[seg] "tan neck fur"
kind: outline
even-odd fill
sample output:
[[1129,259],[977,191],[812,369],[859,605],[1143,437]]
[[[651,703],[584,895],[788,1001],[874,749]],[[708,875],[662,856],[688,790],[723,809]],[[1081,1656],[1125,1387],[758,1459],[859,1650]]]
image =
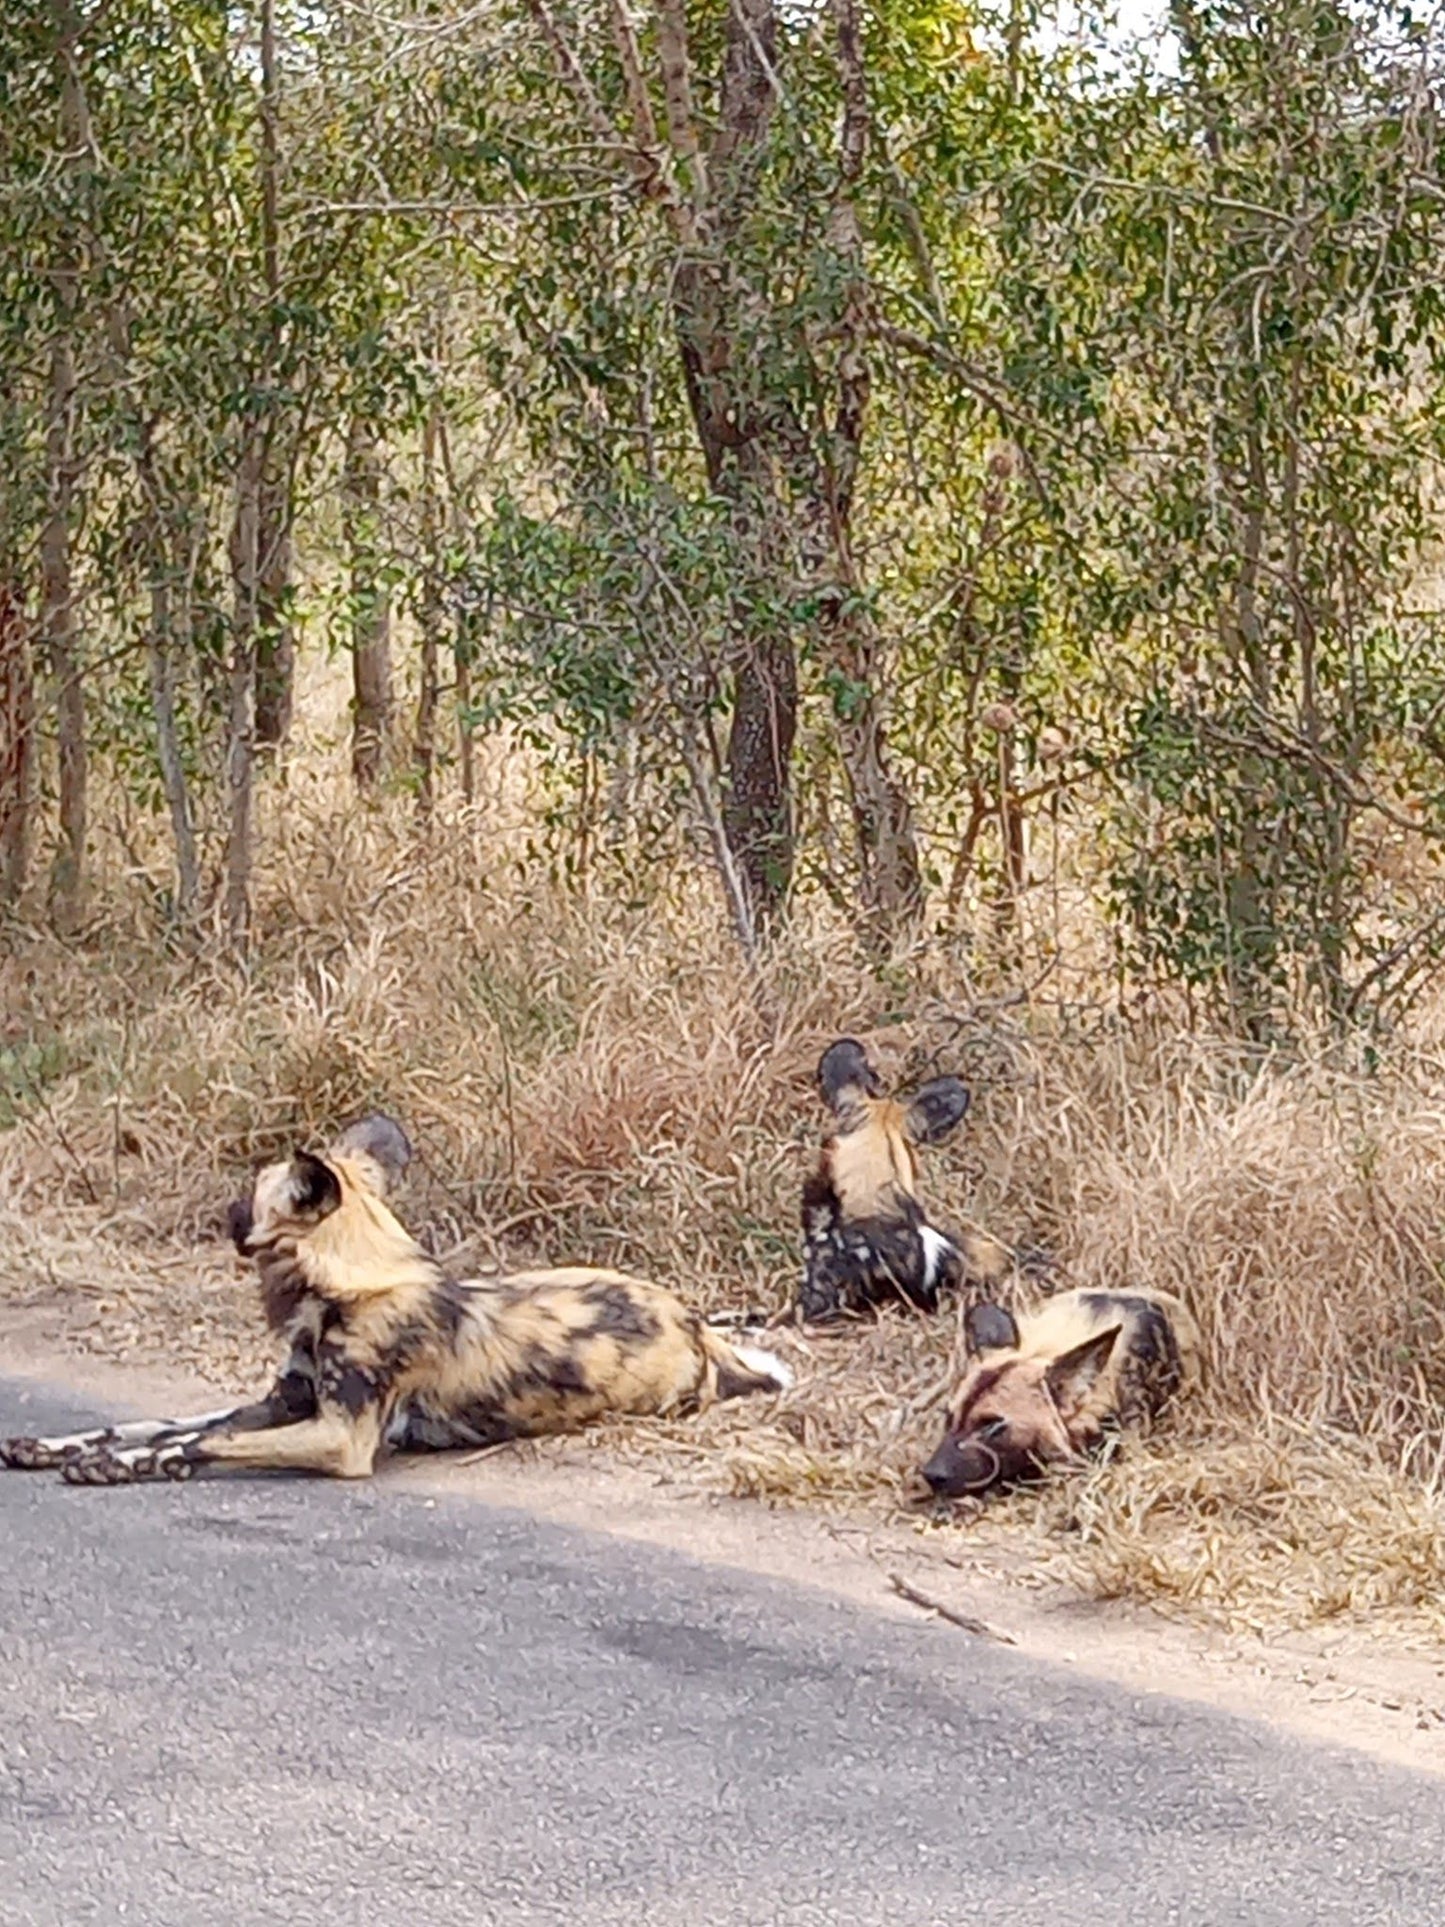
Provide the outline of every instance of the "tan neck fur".
[[314,1288],[333,1300],[357,1299],[411,1284],[430,1285],[442,1279],[442,1267],[413,1239],[388,1208],[364,1183],[357,1185],[349,1160],[335,1159],[331,1163],[342,1183],[342,1203],[297,1244],[298,1258]]
[[860,1218],[896,1210],[901,1197],[913,1197],[915,1189],[913,1162],[904,1131],[904,1107],[892,1100],[861,1100],[857,1122],[849,1118],[843,1131],[832,1141],[831,1160],[833,1186],[845,1216]]

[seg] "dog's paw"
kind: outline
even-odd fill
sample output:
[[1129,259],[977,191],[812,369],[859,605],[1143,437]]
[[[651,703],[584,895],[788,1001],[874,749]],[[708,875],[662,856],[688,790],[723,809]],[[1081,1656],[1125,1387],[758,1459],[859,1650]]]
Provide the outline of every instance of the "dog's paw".
[[134,1482],[140,1474],[130,1462],[119,1455],[102,1450],[66,1459],[61,1464],[62,1479],[73,1485],[116,1485]]
[[63,1450],[51,1442],[37,1437],[18,1436],[0,1440],[0,1467],[19,1470],[50,1470],[61,1464],[64,1456]]
[[84,1433],[47,1437],[19,1436],[0,1440],[0,1467],[22,1470],[52,1470],[72,1460],[106,1450],[114,1440],[114,1433],[107,1429],[97,1429]]
[[161,1477],[177,1482],[188,1480],[193,1475],[195,1464],[185,1441],[161,1445],[103,1448],[66,1460],[61,1467],[63,1478],[70,1483],[80,1485],[120,1485],[155,1479]]

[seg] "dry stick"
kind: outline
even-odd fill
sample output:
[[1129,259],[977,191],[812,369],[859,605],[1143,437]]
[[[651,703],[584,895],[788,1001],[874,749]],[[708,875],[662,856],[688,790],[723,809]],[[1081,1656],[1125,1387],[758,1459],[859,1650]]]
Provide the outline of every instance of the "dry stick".
[[946,1620],[971,1634],[992,1639],[1010,1646],[1018,1644],[1014,1635],[991,1626],[979,1618],[956,1611],[916,1589],[896,1573],[890,1573],[888,1577],[891,1588],[911,1603]]
[[469,1466],[494,1455],[518,1443],[517,1439],[509,1438],[481,1447],[451,1462],[459,1466]]

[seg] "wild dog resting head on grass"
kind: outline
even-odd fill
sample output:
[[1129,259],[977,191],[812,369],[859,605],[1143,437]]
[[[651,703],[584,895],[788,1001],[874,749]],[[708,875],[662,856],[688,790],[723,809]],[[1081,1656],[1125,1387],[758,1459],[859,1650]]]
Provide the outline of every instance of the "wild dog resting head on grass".
[[607,1413],[651,1414],[701,1407],[714,1400],[786,1388],[792,1373],[770,1354],[730,1345],[664,1288],[614,1271],[576,1267],[461,1282],[450,1277],[399,1223],[383,1195],[410,1155],[405,1136],[391,1120],[376,1116],[354,1127],[321,1156],[303,1151],[258,1173],[249,1198],[232,1207],[229,1224],[239,1249],[257,1264],[266,1316],[288,1345],[286,1364],[266,1400],[239,1410],[49,1440],[19,1439],[0,1443],[0,1462],[20,1468],[59,1464],[71,1483],[120,1483],[158,1474],[180,1479],[206,1464],[303,1469],[349,1478],[369,1475],[382,1449],[437,1450],[569,1430]]
[[801,1318],[817,1322],[882,1303],[905,1301],[927,1311],[936,1310],[941,1290],[959,1285],[967,1270],[994,1276],[1007,1256],[988,1239],[953,1239],[931,1224],[917,1195],[916,1147],[941,1141],[955,1129],[969,1108],[969,1091],[956,1077],[940,1077],[923,1084],[908,1097],[889,1098],[859,1041],[845,1037],[826,1050],[818,1067],[819,1090],[837,1121],[803,1190],[804,1274],[796,1309]]
[[944,1438],[921,1472],[936,1496],[959,1497],[1028,1479],[1089,1450],[1111,1429],[1148,1424],[1180,1390],[1198,1380],[1200,1359],[1197,1327],[1179,1300],[1162,1292],[1084,1291],[1062,1292],[1021,1322],[995,1303],[971,1307],[965,1318],[966,1343],[973,1358],[950,1404]]

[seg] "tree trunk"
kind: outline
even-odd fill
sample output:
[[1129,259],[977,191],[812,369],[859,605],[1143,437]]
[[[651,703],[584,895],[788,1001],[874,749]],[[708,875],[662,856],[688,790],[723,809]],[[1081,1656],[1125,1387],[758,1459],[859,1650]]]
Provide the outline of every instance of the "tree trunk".
[[149,685],[156,730],[157,757],[173,835],[177,872],[176,919],[188,927],[194,920],[200,887],[199,862],[188,786],[177,728],[175,690],[175,639],[172,632],[171,587],[168,572],[169,559],[160,540],[156,541],[151,588],[151,622],[146,647]]
[[796,733],[799,692],[794,639],[782,625],[756,621],[749,606],[754,589],[774,585],[780,572],[792,573],[786,511],[777,496],[776,466],[788,463],[794,450],[774,448],[753,404],[736,388],[727,368],[739,353],[740,330],[721,319],[721,292],[688,263],[675,279],[675,322],[690,405],[711,484],[730,506],[738,582],[734,598],[732,718],[726,755],[722,819],[733,863],[748,895],[749,925],[760,934],[782,917],[795,858],[791,798],[791,754]]
[[733,670],[733,714],[727,743],[723,823],[735,870],[747,894],[747,926],[757,936],[782,919],[795,858],[790,763],[799,714],[795,639],[777,623],[758,624],[747,607],[749,581],[775,586],[780,572],[791,574],[790,514],[778,491],[783,477],[796,474],[801,441],[785,400],[756,397],[750,323],[727,263],[741,227],[750,214],[756,168],[773,118],[777,97],[778,20],[774,0],[738,0],[729,8],[722,64],[719,121],[706,164],[700,171],[692,147],[690,91],[683,85],[688,57],[683,9],[671,8],[663,49],[670,134],[674,150],[708,191],[701,222],[713,267],[694,255],[683,261],[674,283],[674,319],[691,410],[712,484],[731,504],[741,573]]
[[855,488],[871,396],[871,370],[868,354],[869,293],[855,199],[872,133],[858,0],[833,0],[843,110],[838,151],[838,183],[828,222],[828,244],[842,270],[843,299],[836,377],[837,403],[831,438],[817,456],[822,482],[819,519],[828,557],[822,566],[834,575],[838,589],[824,600],[824,622],[839,683],[837,714],[839,746],[850,786],[863,903],[875,938],[887,938],[921,912],[924,895],[911,802],[889,759],[885,650],[862,597],[862,582],[850,542]]
[[412,761],[416,777],[418,812],[424,823],[429,823],[435,808],[436,720],[439,703],[439,663],[438,640],[442,623],[441,588],[441,509],[438,497],[437,464],[438,421],[435,406],[428,413],[423,436],[423,533],[424,571],[419,616],[420,638],[420,680]]
[[[1262,1041],[1270,1034],[1275,998],[1274,974],[1280,943],[1276,924],[1274,895],[1277,858],[1274,827],[1266,816],[1272,784],[1266,758],[1256,750],[1245,750],[1235,775],[1257,805],[1245,814],[1224,889],[1229,965],[1227,984],[1232,1021],[1248,1036]],[[1259,602],[1265,563],[1265,515],[1269,486],[1262,424],[1266,405],[1256,380],[1253,408],[1245,439],[1247,468],[1242,491],[1242,532],[1239,575],[1226,642],[1259,713],[1270,714],[1273,700],[1273,675]]]
[[50,911],[57,928],[66,934],[77,926],[83,913],[88,777],[85,691],[71,570],[71,525],[76,475],[74,444],[75,370],[71,339],[66,331],[53,343],[50,373],[50,422],[47,436],[48,508],[40,539],[42,606],[40,628],[46,665],[55,690],[58,756],[59,839],[50,874]]
[[32,825],[35,740],[35,692],[28,626],[19,601],[8,584],[0,582],[0,904],[11,908],[18,904],[28,881]]
[[[281,433],[280,411],[273,400],[268,406],[256,500],[255,584],[253,653],[255,677],[253,729],[257,746],[278,748],[289,736],[293,703],[295,647],[288,606],[291,559],[291,476]],[[281,290],[279,219],[279,77],[274,0],[260,0],[261,49],[260,176],[263,281],[268,314],[269,364],[259,370],[262,386],[274,395],[283,380],[280,370]]]
[[790,789],[790,763],[797,722],[798,696],[797,670],[792,638],[777,633],[755,633],[748,637],[735,672],[733,712],[727,747],[727,783],[723,818],[728,842],[747,892],[753,928],[763,930],[781,920],[791,879],[795,854]]
[[685,263],[674,280],[674,318],[690,406],[711,484],[729,505],[735,555],[732,718],[726,754],[722,819],[736,870],[748,894],[750,926],[760,935],[783,916],[795,856],[791,798],[791,755],[797,727],[799,691],[794,638],[781,624],[757,621],[750,605],[754,595],[795,574],[790,514],[779,497],[779,475],[795,471],[799,448],[777,409],[762,413],[732,369],[735,362],[746,362],[742,317],[727,314],[724,292],[693,263]]
[[897,934],[899,926],[915,919],[923,907],[924,893],[911,802],[890,764],[884,700],[879,693],[882,678],[876,639],[861,634],[836,656],[849,680],[836,730],[850,792],[864,907],[879,936]]
[[421,611],[420,672],[413,759],[416,774],[418,814],[428,824],[435,811],[436,720],[439,704],[438,653],[436,635],[440,611],[430,576],[424,587]]
[[733,0],[727,11],[713,137],[705,153],[695,115],[686,11],[680,0],[658,0],[656,42],[671,169],[658,166],[660,138],[638,37],[623,4],[610,12],[629,125],[620,137],[547,0],[529,0],[567,85],[598,142],[622,156],[633,189],[664,205],[679,255],[672,282],[673,325],[693,420],[712,486],[731,505],[738,573],[732,644],[733,707],[721,819],[730,852],[723,884],[745,889],[749,930],[774,922],[783,912],[794,859],[789,766],[797,721],[798,685],[794,638],[774,622],[759,622],[750,607],[752,585],[775,580],[778,560],[788,555],[788,480],[795,479],[801,442],[786,395],[757,400],[757,326],[736,271],[736,244],[753,214],[757,171],[780,92],[777,0]]
[[[72,582],[71,529],[78,472],[76,449],[77,388],[73,334],[80,296],[81,261],[78,238],[67,236],[50,275],[56,296],[56,332],[51,345],[46,440],[47,512],[40,536],[41,590],[40,638],[43,655],[54,687],[57,717],[59,838],[50,876],[50,910],[58,930],[71,932],[82,918],[85,875],[88,776],[85,689]],[[61,151],[81,177],[88,172],[91,140],[88,111],[78,64],[77,45],[80,23],[67,0],[57,8]]]
[[750,895],[733,854],[734,849],[716,800],[715,787],[688,719],[682,718],[680,730],[680,751],[692,784],[693,792],[709,841],[735,935],[750,967],[757,963],[757,935],[753,919]]
[[1012,948],[1017,943],[1022,898],[1027,875],[1027,849],[1025,820],[1018,799],[1019,779],[1015,713],[1011,704],[1005,704],[1010,720],[999,719],[997,753],[997,786],[1001,872],[999,892],[995,905],[996,928],[1001,946],[1017,961]]
[[253,424],[243,448],[236,483],[235,507],[229,547],[234,599],[233,607],[227,752],[228,816],[224,863],[223,922],[226,943],[238,959],[246,960],[250,940],[254,786],[256,647],[259,586],[259,502],[264,449],[260,430]]
[[352,769],[358,791],[364,795],[374,792],[385,774],[390,753],[393,713],[389,597],[376,569],[382,468],[371,424],[359,412],[353,416],[349,429],[344,488],[350,555],[350,588],[353,672]]
[[472,696],[470,642],[458,639],[454,653],[459,765],[462,796],[468,806],[475,801],[476,788],[475,771],[475,735],[470,713]]
[[273,423],[271,452],[266,462],[257,500],[257,573],[255,667],[255,736],[258,747],[272,750],[283,745],[290,735],[294,698],[295,640],[288,609],[292,555],[290,478],[274,451],[275,429]]

